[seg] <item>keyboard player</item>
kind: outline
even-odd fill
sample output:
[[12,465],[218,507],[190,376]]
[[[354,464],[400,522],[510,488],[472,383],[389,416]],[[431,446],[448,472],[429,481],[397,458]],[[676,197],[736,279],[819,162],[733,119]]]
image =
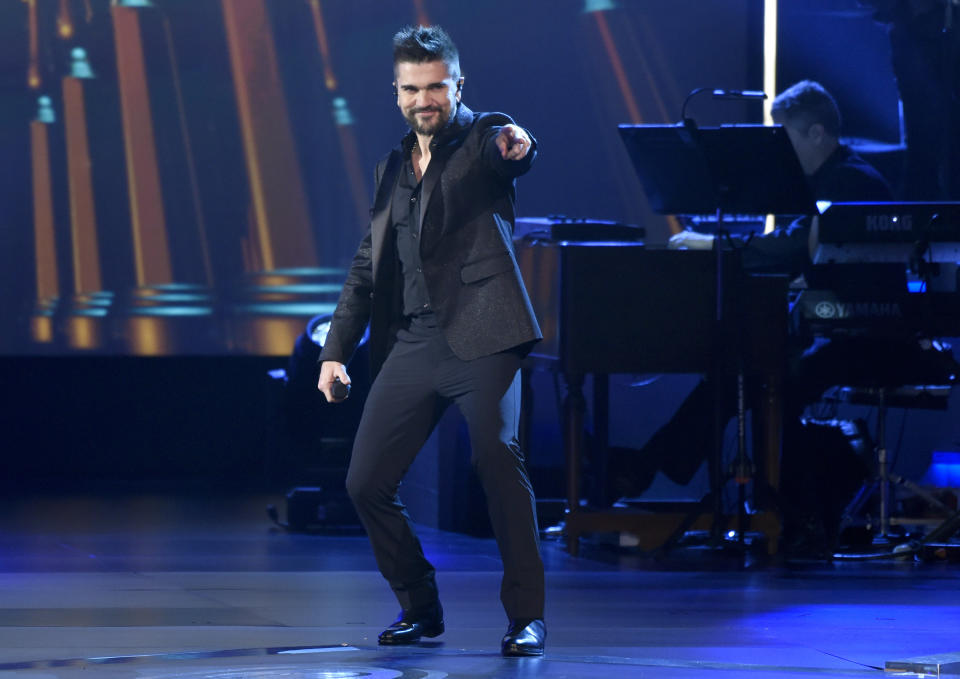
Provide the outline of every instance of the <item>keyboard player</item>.
[[[879,172],[840,140],[841,116],[834,99],[820,84],[806,80],[795,84],[778,95],[772,104],[774,121],[784,126],[816,200],[845,201],[888,201],[893,199],[889,185]],[[631,460],[625,460],[619,474],[621,495],[639,495],[649,486],[657,472],[661,471],[674,482],[683,485],[689,483],[711,446],[712,428],[702,425],[713,420],[714,390],[702,380],[674,415]],[[744,268],[756,272],[776,272],[798,276],[808,271],[811,264],[810,218],[804,217],[766,234],[740,239]],[[817,360],[816,378],[805,384],[803,363],[824,348],[817,343],[812,347],[797,343],[789,351],[790,364],[786,389],[783,469],[790,468],[788,444],[794,437],[801,413],[811,399],[817,400],[824,389],[832,384],[819,384],[826,374],[835,377],[829,361]],[[685,231],[671,237],[668,246],[677,249],[712,249],[714,235]],[[724,421],[734,416],[734,386],[731,381],[728,398],[724,400]],[[790,517],[786,517],[785,534],[790,530]]]
[[[864,201],[890,201],[893,197],[888,183],[878,171],[848,146],[840,142],[841,115],[834,99],[819,83],[805,80],[793,85],[778,95],[773,102],[772,111],[774,122],[783,125],[810,185],[815,199],[837,202]],[[802,218],[770,233],[743,239],[743,264],[748,269],[800,274],[807,270],[810,263],[809,240],[810,218]],[[681,249],[712,249],[714,235],[684,230],[670,238],[669,247]]]

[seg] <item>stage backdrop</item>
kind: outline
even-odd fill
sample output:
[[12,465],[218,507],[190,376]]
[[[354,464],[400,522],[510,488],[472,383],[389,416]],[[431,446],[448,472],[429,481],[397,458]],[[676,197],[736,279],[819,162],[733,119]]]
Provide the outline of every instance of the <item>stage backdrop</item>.
[[[643,224],[651,242],[665,242],[672,224],[650,212],[616,130],[617,123],[675,123],[685,94],[697,86],[762,89],[762,3],[758,0],[489,0],[471,3],[434,0],[167,0],[112,2],[108,0],[3,0],[0,4],[0,257],[0,353],[114,353],[140,355],[229,354],[287,355],[311,316],[332,311],[346,267],[367,223],[375,163],[406,131],[391,92],[391,36],[402,25],[420,22],[442,24],[458,42],[465,81],[463,100],[473,109],[507,111],[539,138],[540,158],[531,173],[520,181],[519,210],[525,216],[561,215]],[[689,111],[700,123],[760,122],[760,105],[697,99]]]

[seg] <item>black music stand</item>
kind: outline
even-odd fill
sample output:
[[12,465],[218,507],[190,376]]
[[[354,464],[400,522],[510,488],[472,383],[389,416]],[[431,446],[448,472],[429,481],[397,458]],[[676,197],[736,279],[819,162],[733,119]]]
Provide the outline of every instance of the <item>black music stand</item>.
[[802,215],[815,213],[815,200],[783,126],[742,125],[699,128],[688,122],[675,125],[619,125],[619,132],[652,208],[657,214],[710,214],[714,212],[759,215],[771,214]]
[[[742,125],[699,128],[690,119],[678,125],[619,125],[619,131],[653,210],[661,214],[716,214],[718,230],[714,243],[716,255],[716,299],[715,338],[722,344],[726,319],[722,247],[724,234],[721,229],[725,213],[760,215],[766,214],[799,215],[814,214],[816,209],[814,197],[783,126]],[[712,525],[713,539],[719,540],[723,520],[722,491],[728,479],[736,479],[740,493],[738,535],[742,546],[746,524],[745,507],[745,485],[754,474],[746,454],[744,376],[742,338],[736,340],[738,453],[736,463],[726,476],[722,470],[722,438],[725,425],[722,416],[724,346],[717,346],[715,372],[714,443],[709,459],[710,490],[681,524],[661,549],[668,549],[690,528],[705,508],[712,506],[714,519]]]

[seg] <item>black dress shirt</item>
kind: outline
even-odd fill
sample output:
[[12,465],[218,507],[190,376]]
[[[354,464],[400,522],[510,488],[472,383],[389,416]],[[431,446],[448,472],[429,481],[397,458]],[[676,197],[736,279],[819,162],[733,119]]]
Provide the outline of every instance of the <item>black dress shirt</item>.
[[419,227],[421,210],[421,182],[417,180],[409,148],[405,150],[406,157],[393,194],[391,215],[396,239],[396,249],[400,263],[403,285],[403,315],[412,318],[432,313],[428,294],[422,270]]

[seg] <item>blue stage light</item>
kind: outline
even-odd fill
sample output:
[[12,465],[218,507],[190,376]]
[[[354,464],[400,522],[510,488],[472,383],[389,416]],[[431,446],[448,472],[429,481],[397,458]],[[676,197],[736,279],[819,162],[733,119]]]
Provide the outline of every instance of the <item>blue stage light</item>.
[[960,452],[954,451],[933,451],[931,463],[922,481],[923,484],[941,488],[960,488]]

